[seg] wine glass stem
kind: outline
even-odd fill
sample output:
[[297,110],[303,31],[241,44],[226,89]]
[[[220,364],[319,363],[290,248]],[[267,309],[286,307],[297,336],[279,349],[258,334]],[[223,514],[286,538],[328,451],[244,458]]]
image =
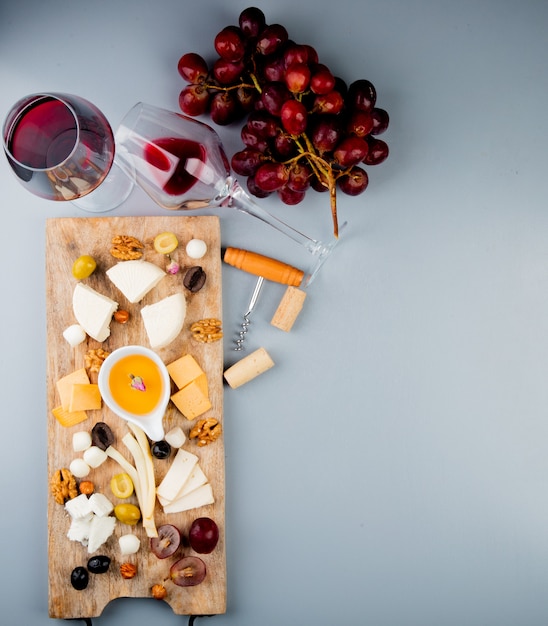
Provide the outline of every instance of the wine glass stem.
[[321,255],[328,251],[329,247],[324,244],[320,241],[313,239],[302,233],[269,213],[256,204],[243,189],[237,181],[233,181],[230,190],[228,197],[223,204],[234,208],[249,215],[259,219],[290,238],[297,243],[303,246],[310,253],[316,256]]

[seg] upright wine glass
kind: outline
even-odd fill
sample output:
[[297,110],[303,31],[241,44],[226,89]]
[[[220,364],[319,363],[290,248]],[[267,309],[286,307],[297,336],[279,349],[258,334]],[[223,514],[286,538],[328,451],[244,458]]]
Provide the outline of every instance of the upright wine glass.
[[129,176],[135,175],[136,182],[156,203],[166,209],[194,210],[211,206],[231,207],[259,219],[292,239],[313,255],[314,262],[306,280],[309,284],[336,244],[337,238],[328,244],[309,237],[270,214],[255,203],[231,175],[230,166],[219,137],[210,126],[187,116],[143,103],[137,103],[125,116],[115,134],[120,165]]
[[92,212],[100,212],[112,210],[127,198],[133,187],[133,182],[115,162],[115,149],[113,132],[109,123],[100,110],[90,102],[78,96],[61,93],[40,93],[27,96],[16,102],[9,112],[3,126],[3,141],[4,151],[11,167],[18,180],[33,194],[49,200],[72,201],[80,208]]

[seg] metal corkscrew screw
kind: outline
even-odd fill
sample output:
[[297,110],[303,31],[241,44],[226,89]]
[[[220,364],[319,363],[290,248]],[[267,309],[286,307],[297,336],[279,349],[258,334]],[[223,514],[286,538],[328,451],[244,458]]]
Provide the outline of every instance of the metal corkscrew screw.
[[257,303],[265,279],[263,277],[259,277],[257,281],[246,311],[243,316],[243,321],[236,342],[235,351],[240,351],[244,349],[244,343],[251,322],[250,317]]

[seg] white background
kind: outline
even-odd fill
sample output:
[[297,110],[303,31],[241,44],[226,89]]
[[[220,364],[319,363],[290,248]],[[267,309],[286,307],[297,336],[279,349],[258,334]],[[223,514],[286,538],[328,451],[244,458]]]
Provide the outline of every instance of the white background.
[[[284,288],[267,283],[254,319],[247,349],[266,347],[277,366],[242,389],[225,391],[227,506],[228,612],[196,623],[245,626],[363,624],[375,626],[545,626],[548,622],[548,113],[548,3],[541,1],[314,0],[258,2],[270,22],[283,22],[294,40],[315,45],[323,62],[348,81],[366,77],[376,85],[379,105],[390,112],[389,161],[370,170],[370,188],[360,197],[339,199],[341,219],[350,222],[338,248],[310,289],[304,310],[290,334],[271,328],[269,321]],[[191,50],[213,59],[213,37],[224,25],[235,23],[245,4],[229,0],[41,1],[19,0],[0,7],[0,117],[22,96],[41,90],[74,92],[95,102],[115,126],[137,100],[176,110],[181,83],[176,67],[180,55]],[[34,198],[13,177],[4,158],[0,165],[2,200],[0,381],[2,393],[0,605],[3,625],[47,626],[47,584],[44,229],[46,217],[83,215],[73,206]],[[222,218],[223,244],[257,250],[299,264],[302,250],[261,224],[235,212]],[[186,620],[154,600],[116,600],[93,622],[108,625],[182,624]],[[300,207],[285,207],[271,197],[262,205],[316,237],[329,240],[331,223],[325,196],[311,193]],[[227,267],[223,279],[226,364],[235,359],[230,343],[255,283],[251,276]],[[136,190],[117,215],[162,214],[147,196]],[[218,129],[229,154],[240,148],[239,127]]]

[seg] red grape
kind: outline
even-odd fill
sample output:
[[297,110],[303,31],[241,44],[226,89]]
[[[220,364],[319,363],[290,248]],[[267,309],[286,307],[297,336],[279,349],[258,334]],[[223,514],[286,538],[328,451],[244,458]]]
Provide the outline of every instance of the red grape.
[[347,103],[351,108],[363,111],[371,111],[375,105],[376,101],[376,92],[375,88],[371,82],[365,79],[361,79],[353,82],[348,88]]
[[275,116],[279,117],[281,113],[282,105],[292,97],[287,87],[282,83],[269,83],[263,90],[261,96],[261,101],[263,104],[266,111]]
[[283,82],[285,75],[285,65],[282,57],[277,55],[271,55],[262,66],[262,74],[266,82]]
[[245,47],[241,31],[240,29],[234,26],[227,26],[220,31],[216,36],[214,42],[214,46],[216,51],[220,57],[229,61],[238,61],[243,58],[245,51]]
[[354,166],[349,173],[338,178],[337,183],[340,189],[347,195],[354,196],[361,194],[368,187],[368,175],[360,166]]
[[289,178],[287,184],[288,187],[295,191],[305,192],[310,185],[310,181],[313,175],[310,167],[305,163],[296,162],[289,168]]
[[339,120],[336,116],[331,116],[327,115],[319,118],[313,126],[311,134],[311,140],[315,148],[320,154],[332,152],[340,140],[342,135],[341,124]]
[[264,13],[259,8],[253,7],[249,7],[241,12],[239,19],[239,26],[244,36],[248,38],[257,37],[264,28],[266,24],[266,19]]
[[371,132],[372,135],[378,135],[386,131],[389,125],[389,116],[386,110],[379,108],[374,108],[371,113],[372,118],[373,122],[373,126]]
[[278,196],[283,203],[287,205],[295,205],[299,203],[304,199],[306,191],[297,191],[287,185],[276,191]]
[[306,107],[300,102],[296,100],[287,100],[282,106],[280,114],[282,124],[285,130],[292,135],[301,135],[306,129],[308,116]]
[[326,94],[333,90],[335,86],[335,78],[329,69],[325,65],[317,64],[314,69],[310,81],[310,89],[316,94]]
[[198,116],[204,114],[208,108],[210,100],[210,95],[207,89],[200,85],[193,85],[195,84],[186,86],[180,93],[179,98],[179,106],[182,112],[190,116]]
[[333,153],[335,159],[341,166],[346,167],[356,165],[364,159],[368,151],[368,143],[363,139],[356,136],[349,136],[344,139],[338,144]]
[[203,554],[207,554],[211,553],[218,543],[219,537],[219,530],[215,521],[208,517],[201,517],[194,520],[191,525],[188,538],[191,548],[196,552]]
[[259,137],[268,138],[272,138],[276,136],[278,132],[278,123],[274,117],[263,111],[256,111],[250,113],[247,119],[247,126],[256,133]]
[[286,69],[284,78],[287,88],[293,93],[303,93],[307,88],[311,78],[311,74],[309,66],[304,63],[293,63]]
[[237,102],[230,92],[217,92],[212,96],[210,103],[210,115],[212,120],[219,125],[226,125],[231,123],[237,119],[238,115],[238,111]]
[[337,114],[343,109],[344,103],[343,97],[336,89],[329,92],[330,93],[317,95],[314,101],[313,108],[314,112],[322,113]]
[[249,192],[254,196],[258,198],[265,198],[271,195],[272,192],[265,191],[258,186],[256,182],[255,177],[252,175],[247,177],[246,185]]
[[234,61],[230,61],[226,59],[220,58],[215,61],[213,68],[213,75],[219,84],[224,85],[229,85],[237,81],[243,72],[245,67],[242,60]]
[[348,132],[356,135],[359,137],[366,137],[372,130],[374,124],[372,114],[368,112],[357,110],[351,114],[348,124]]
[[268,141],[264,138],[259,135],[254,129],[250,128],[248,124],[247,124],[242,127],[241,132],[241,138],[244,144],[249,147],[254,148],[263,153],[268,149]]
[[275,52],[281,48],[288,40],[288,33],[284,26],[280,24],[272,24],[264,28],[257,41],[257,50],[262,54],[266,56]]
[[158,527],[158,536],[150,538],[150,549],[159,559],[163,559],[175,554],[181,543],[181,535],[178,529],[174,526],[170,524],[165,524]]
[[206,578],[206,565],[199,557],[193,556],[185,556],[172,565],[170,569],[170,577],[173,583],[179,586],[184,587],[194,586],[200,584]]
[[183,55],[178,62],[178,70],[183,79],[189,83],[198,83],[201,81],[205,80],[208,74],[208,67],[206,61],[199,54],[191,52]]
[[310,61],[309,56],[310,52],[308,47],[304,45],[295,44],[291,44],[285,49],[283,57],[284,66],[287,68],[294,64],[306,64]]
[[253,176],[264,160],[263,154],[258,150],[254,148],[247,148],[233,154],[231,161],[232,168],[235,173],[244,176]]
[[367,137],[368,148],[369,146],[368,153],[364,158],[364,163],[371,166],[380,164],[388,158],[389,150],[388,145],[382,140],[372,137]]
[[264,191],[272,192],[277,190],[284,186],[288,182],[289,174],[287,168],[281,163],[268,162],[261,165],[255,173],[255,181],[258,187]]

